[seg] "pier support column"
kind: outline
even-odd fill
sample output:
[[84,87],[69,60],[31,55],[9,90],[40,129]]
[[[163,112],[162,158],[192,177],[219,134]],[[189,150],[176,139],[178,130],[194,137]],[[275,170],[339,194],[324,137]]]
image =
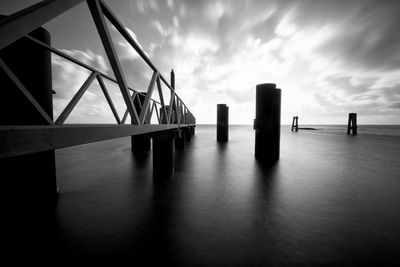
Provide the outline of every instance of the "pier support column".
[[260,160],[267,162],[272,162],[279,159],[280,148],[281,106],[281,89],[277,89],[275,84],[266,83],[268,84],[260,84],[256,86],[256,115],[254,129],[255,127],[255,157]]
[[228,141],[229,118],[229,107],[225,104],[218,104],[217,107],[217,141]]
[[348,121],[347,134],[350,134],[352,132],[353,135],[357,135],[357,114],[355,113],[349,113]]
[[166,131],[168,132],[158,133],[153,136],[153,175],[156,177],[167,177],[171,176],[174,172],[174,138],[176,133],[172,131]]
[[[54,150],[47,151],[3,159],[0,160],[1,184],[3,189],[1,194],[10,196],[9,203],[11,205],[21,201],[21,203],[26,209],[27,205],[34,206],[33,210],[41,209],[41,207],[49,205],[53,206],[58,195],[56,181],[55,154]],[[52,120],[53,117],[52,86],[51,53],[40,47],[25,37],[22,38],[10,45],[0,50],[0,57]],[[14,83],[6,74],[3,70],[0,69],[0,82],[1,86],[0,109],[0,125],[48,125],[48,123],[25,97]],[[29,35],[51,46],[51,38],[49,32],[42,28],[39,28],[29,33]]]
[[298,132],[298,116],[294,116],[293,118],[291,131],[295,131]]
[[[146,154],[150,149],[151,151],[151,139],[149,135],[145,134],[140,134],[142,135],[135,135],[131,136],[131,151],[136,155]],[[143,94],[137,94],[136,98],[134,100],[134,106],[138,114],[139,115],[142,109],[142,105],[144,104],[145,96],[146,98],[146,93],[141,93]]]
[[184,150],[185,148],[185,140],[184,131],[180,130],[179,131],[176,138],[175,139],[175,149],[178,150]]
[[142,135],[137,135],[131,136],[131,149],[133,153],[137,155],[144,154],[151,150],[151,138],[147,135],[149,134],[140,134]]
[[186,142],[190,142],[191,140],[192,134],[191,136],[190,127],[185,127],[184,129],[183,127],[183,132],[184,138]]

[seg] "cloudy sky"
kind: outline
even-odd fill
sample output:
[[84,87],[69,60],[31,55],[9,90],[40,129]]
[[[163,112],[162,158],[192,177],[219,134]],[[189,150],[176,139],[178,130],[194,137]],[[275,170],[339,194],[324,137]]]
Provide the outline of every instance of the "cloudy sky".
[[[216,123],[216,103],[226,103],[230,108],[230,123],[251,124],[255,113],[255,86],[260,83],[276,83],[282,90],[282,124],[290,124],[292,116],[298,115],[300,124],[346,124],[348,112],[357,112],[360,124],[400,124],[400,0],[319,0],[313,1],[257,0],[229,1],[201,0],[120,0],[116,1],[104,0],[146,52],[165,78],[169,77],[171,67],[176,71],[176,91],[195,115],[198,123]],[[109,74],[113,75],[87,6],[85,2],[43,26],[52,34],[53,46]],[[89,74],[75,65],[53,56],[53,87],[57,93],[54,100],[55,114],[59,113]],[[129,86],[142,91],[146,90],[152,74],[150,69],[115,31],[109,27]],[[107,122],[112,120],[112,114],[95,82],[71,115],[70,122]],[[0,8],[3,14],[9,14],[38,1],[0,1]],[[120,113],[124,111],[122,99],[115,84],[106,83]]]

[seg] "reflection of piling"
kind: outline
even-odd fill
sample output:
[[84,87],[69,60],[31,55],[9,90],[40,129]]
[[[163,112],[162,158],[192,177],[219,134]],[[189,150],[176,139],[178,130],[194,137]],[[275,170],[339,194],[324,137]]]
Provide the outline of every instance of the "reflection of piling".
[[[36,200],[43,204],[52,203],[57,196],[55,161],[55,155],[54,150],[49,150],[21,156],[8,158],[0,160],[0,170],[2,179],[3,193],[10,192],[13,202],[21,198],[30,201],[23,204],[36,204]],[[40,106],[48,117],[53,118],[52,91],[51,56],[50,52],[38,46],[28,39],[24,37],[0,51],[0,57],[7,65],[13,73]],[[27,99],[15,83],[0,69],[1,96],[0,99],[0,125],[43,125],[50,124],[44,118]],[[50,35],[44,28],[39,28],[28,34],[31,36],[50,46],[51,39]]]
[[294,116],[293,118],[291,131],[296,131],[297,133],[298,129],[298,116]]
[[255,128],[255,158],[267,161],[274,161],[279,159],[280,147],[280,124],[281,102],[281,89],[277,89],[275,84],[260,84],[256,86],[256,116],[254,128]]
[[[141,135],[135,135],[131,136],[131,149],[133,153],[138,155],[144,153],[148,152],[151,148],[151,139],[147,134],[143,134]],[[146,97],[146,93],[142,93],[144,94],[137,94],[137,95],[134,100],[134,106],[138,114],[139,115],[141,111]],[[148,107],[148,113],[150,112]]]
[[348,121],[347,134],[350,134],[352,132],[353,135],[357,135],[357,114],[355,113],[349,113]]
[[170,131],[159,133],[153,137],[153,175],[157,177],[167,177],[173,174],[174,170],[174,141],[175,133]]
[[228,135],[229,121],[228,123],[229,117],[229,107],[225,104],[218,104],[217,107],[217,141],[228,141]]

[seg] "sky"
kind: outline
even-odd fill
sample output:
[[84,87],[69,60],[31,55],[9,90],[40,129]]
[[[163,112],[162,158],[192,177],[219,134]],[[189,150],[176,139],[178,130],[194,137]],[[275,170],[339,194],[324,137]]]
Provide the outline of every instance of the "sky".
[[[255,114],[255,86],[262,83],[275,83],[282,91],[282,124],[290,124],[293,116],[299,116],[299,124],[346,124],[349,112],[357,112],[359,124],[400,124],[400,0],[289,0],[228,0],[224,1],[206,0],[104,0],[132,36],[140,45],[165,78],[169,78],[170,70],[174,68],[176,79],[176,91],[197,119],[197,123],[216,123],[216,104],[224,103],[229,106],[229,119],[231,124],[252,124]],[[54,47],[112,76],[112,71],[86,3],[84,2],[44,25],[51,34]],[[56,117],[60,113],[88,76],[89,72],[56,56],[52,56],[53,71],[54,107]],[[127,81],[130,87],[140,91],[146,91],[153,72],[109,23],[109,29]],[[96,81],[88,90],[67,121],[92,123],[113,122],[112,114]],[[17,1],[0,1],[0,12],[7,15],[39,1],[21,0]],[[120,114],[125,110],[123,100],[116,84],[105,82]]]

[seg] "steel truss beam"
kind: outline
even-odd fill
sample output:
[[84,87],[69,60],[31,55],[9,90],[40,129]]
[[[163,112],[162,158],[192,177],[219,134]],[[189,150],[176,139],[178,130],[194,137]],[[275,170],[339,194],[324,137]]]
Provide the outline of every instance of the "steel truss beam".
[[80,124],[78,125],[60,125],[38,126],[0,126],[0,158],[4,158],[22,155],[49,150],[62,148],[77,145],[135,135],[150,133],[160,133],[169,130],[180,129],[178,124],[149,125],[151,124],[136,125],[92,124]]

